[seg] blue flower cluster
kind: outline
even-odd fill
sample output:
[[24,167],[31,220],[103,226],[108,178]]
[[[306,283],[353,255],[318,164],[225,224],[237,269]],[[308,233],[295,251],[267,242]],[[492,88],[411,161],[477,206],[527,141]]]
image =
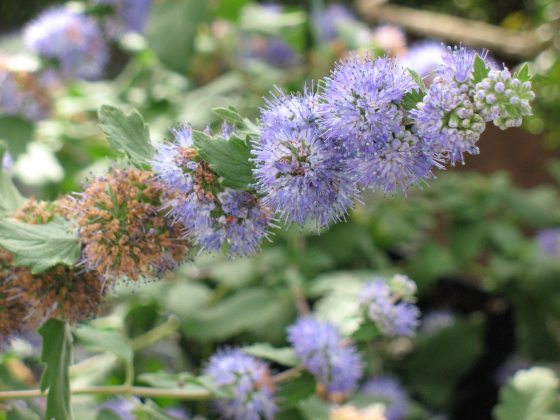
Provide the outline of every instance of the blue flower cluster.
[[[255,167],[254,171],[258,192],[264,200],[284,221],[323,227],[344,217],[364,188],[392,193],[426,181],[433,176],[433,170],[449,163],[462,162],[464,153],[478,154],[476,143],[489,120],[502,128],[519,125],[523,116],[531,114],[529,102],[534,96],[529,81],[521,81],[506,70],[490,70],[494,65],[474,51],[462,47],[445,50],[430,87],[423,96],[417,97],[423,87],[418,86],[409,71],[390,58],[376,58],[355,54],[337,65],[330,75],[321,82],[319,93],[307,88],[303,94],[288,95],[279,90],[261,112],[261,134],[254,142]],[[489,76],[476,83],[474,65],[478,56]]]
[[107,33],[113,38],[117,38],[127,33],[133,32],[142,33],[147,21],[151,6],[151,0],[94,0],[98,4],[110,5],[114,8],[113,13],[106,19],[105,26]]
[[232,395],[218,400],[216,407],[223,418],[235,420],[268,420],[273,419],[277,409],[274,397],[274,387],[267,364],[236,349],[230,349],[221,351],[212,356],[204,373],[215,381],[219,387]]
[[108,50],[100,27],[93,18],[64,7],[55,7],[43,13],[33,21],[26,26],[24,33],[24,40],[27,47],[44,59],[53,61],[58,65],[62,77],[69,79],[98,79],[102,74],[108,59]]
[[377,327],[381,334],[389,336],[413,336],[419,324],[419,319],[420,312],[414,303],[416,291],[416,286],[414,282],[403,275],[395,275],[388,281],[377,278],[365,284],[359,296],[359,300],[367,309],[368,315]]
[[377,402],[383,403],[385,407],[385,411],[384,413],[387,420],[401,420],[405,418],[408,412],[409,400],[406,392],[398,381],[390,376],[380,375],[368,380],[362,387],[361,392],[365,395],[372,398]]
[[96,80],[102,77],[109,58],[109,49],[106,38],[116,38],[129,32],[142,32],[148,17],[151,5],[151,0],[91,0],[94,4],[111,6],[109,13],[103,15],[102,19],[96,19],[93,14],[72,7],[58,6],[46,10],[24,28],[24,41],[26,48],[40,57],[48,69],[50,75],[66,80],[77,79]]
[[361,376],[363,367],[361,359],[357,349],[352,344],[345,342],[335,327],[327,322],[320,322],[308,316],[300,319],[288,329],[288,340],[293,347],[297,356],[309,371],[313,374],[320,385],[319,392],[332,401],[339,402],[356,387],[357,383]]
[[230,255],[249,255],[259,248],[261,240],[266,236],[272,220],[272,212],[259,199],[254,193],[223,187],[220,178],[199,155],[192,142],[192,131],[190,127],[184,126],[173,131],[175,142],[161,144],[152,162],[152,167],[160,181],[166,185],[166,205],[173,219],[186,227],[189,237],[201,248],[210,251],[218,251],[226,244],[229,248]]

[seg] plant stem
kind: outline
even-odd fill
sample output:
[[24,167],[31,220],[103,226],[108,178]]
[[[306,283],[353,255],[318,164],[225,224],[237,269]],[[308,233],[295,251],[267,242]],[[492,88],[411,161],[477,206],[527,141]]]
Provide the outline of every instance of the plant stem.
[[[70,390],[72,395],[82,395],[86,394],[95,395],[134,395],[139,397],[156,398],[164,397],[185,400],[203,400],[212,398],[212,392],[208,390],[196,390],[176,389],[158,388],[131,386],[125,384],[116,386],[96,386],[76,388]],[[41,397],[45,397],[47,393],[43,393],[38,389],[25,390],[5,391],[0,392],[0,401],[11,399],[21,399]],[[298,376],[304,369],[301,365],[272,376],[273,383],[279,383],[284,382]]]
[[[198,391],[177,389],[171,389],[142,387],[122,385],[118,386],[96,386],[71,389],[71,394],[76,395],[90,394],[95,395],[113,394],[115,395],[119,394],[136,395],[134,396],[153,398],[164,397],[188,400],[197,400],[210,398],[213,394],[209,391],[203,390]],[[13,399],[19,399],[41,397],[47,396],[38,389],[27,390],[7,391],[0,392],[0,400]]]

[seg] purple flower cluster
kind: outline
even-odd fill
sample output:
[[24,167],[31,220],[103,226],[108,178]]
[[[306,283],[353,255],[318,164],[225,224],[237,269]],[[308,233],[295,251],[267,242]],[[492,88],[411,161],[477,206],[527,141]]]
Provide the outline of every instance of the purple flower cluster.
[[[438,68],[436,76],[423,100],[411,114],[419,136],[423,138],[440,153],[446,155],[451,164],[464,161],[464,153],[478,154],[479,150],[476,144],[485,128],[486,122],[492,120],[494,124],[503,129],[521,124],[522,117],[531,114],[529,102],[534,98],[530,82],[523,82],[511,76],[508,70],[489,70],[488,77],[475,84],[474,67],[476,52],[463,47],[453,49],[449,48],[443,58],[443,65]],[[481,56],[487,69],[494,67],[491,60],[486,60],[486,53]]]
[[339,33],[342,25],[346,25],[356,23],[357,20],[353,13],[346,7],[340,4],[331,4],[323,10],[315,11],[312,17],[312,23],[319,39],[325,42],[331,41],[339,36]]
[[257,250],[262,239],[266,237],[272,218],[272,213],[253,193],[225,188],[221,185],[219,176],[211,170],[207,162],[202,160],[193,146],[191,127],[184,126],[172,131],[176,141],[160,145],[151,165],[157,177],[167,188],[166,206],[174,220],[184,225],[187,229],[188,235],[194,240],[195,244],[208,251],[217,251],[227,244],[230,255],[248,255]]
[[109,5],[113,7],[113,14],[108,17],[105,23],[105,27],[109,36],[117,38],[129,32],[142,33],[148,18],[151,6],[151,0],[96,0],[96,3],[101,4]]
[[281,38],[277,37],[266,37],[258,35],[251,35],[242,39],[242,45],[239,54],[242,61],[257,59],[262,61],[273,67],[281,69],[287,69],[295,67],[301,62],[300,57],[295,49]]
[[367,309],[369,318],[374,322],[376,326],[383,335],[392,336],[413,336],[419,324],[419,317],[420,313],[414,302],[416,290],[415,284],[405,276],[401,275],[396,275],[387,282],[383,279],[377,278],[365,284],[359,296],[359,300]]
[[232,395],[218,400],[216,407],[222,417],[226,419],[239,420],[259,420],[263,419],[272,420],[277,410],[274,394],[274,387],[268,367],[264,362],[243,353],[238,349],[230,349],[221,351],[212,356],[204,373],[214,380],[220,388]]
[[264,197],[263,201],[275,211],[287,222],[294,222],[302,225],[309,220],[319,228],[342,218],[353,203],[358,191],[346,162],[339,155],[336,148],[323,137],[316,122],[318,118],[317,111],[318,98],[314,93],[307,91],[302,95],[284,95],[281,91],[262,112],[262,121],[261,136],[254,145],[255,174],[258,190]]
[[63,78],[72,79],[76,78],[92,80],[97,79],[101,76],[108,59],[107,47],[100,28],[93,18],[64,7],[55,7],[44,12],[32,22],[27,25],[24,31],[24,41],[27,48],[36,53],[42,58],[48,61],[53,61],[58,67]]
[[371,397],[385,405],[385,416],[387,420],[403,420],[407,414],[409,402],[407,393],[396,379],[388,376],[377,376],[367,381],[362,387],[361,392],[369,397]]
[[336,328],[328,322],[320,322],[308,316],[300,319],[288,329],[288,339],[294,349],[297,356],[314,376],[329,398],[335,400],[348,394],[354,389],[362,374],[362,362],[356,347],[343,340]]

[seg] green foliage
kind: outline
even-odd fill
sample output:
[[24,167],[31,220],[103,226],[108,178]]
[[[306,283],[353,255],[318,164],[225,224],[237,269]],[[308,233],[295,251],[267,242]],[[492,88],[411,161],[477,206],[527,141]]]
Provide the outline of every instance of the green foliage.
[[132,110],[130,113],[126,114],[118,108],[107,105],[103,105],[99,110],[99,125],[107,137],[110,144],[114,149],[127,155],[133,164],[140,166],[148,162],[154,153],[154,149],[150,142],[150,137],[149,130],[142,117],[136,110]]
[[19,117],[5,116],[0,115],[0,139],[5,141],[8,146],[8,150],[14,159],[26,151],[28,145],[34,138],[34,132],[35,128],[33,123]]
[[423,101],[425,94],[419,89],[412,89],[404,95],[403,100],[402,98],[401,104],[404,109],[408,111],[412,110],[416,108],[418,103]]
[[76,264],[80,256],[80,244],[76,233],[71,231],[71,223],[60,218],[56,218],[47,224],[39,225],[28,224],[9,219],[0,219],[0,245],[15,255],[14,265],[29,266],[34,274],[44,271],[58,264],[63,264],[71,266]]
[[243,190],[250,190],[255,182],[252,173],[251,151],[248,142],[237,138],[233,138],[228,140],[209,136],[199,131],[193,131],[193,142],[201,156],[210,166],[215,172],[223,178],[222,184],[227,187]]
[[303,373],[293,380],[280,384],[278,390],[278,399],[284,409],[297,406],[301,401],[314,393],[316,385],[314,377],[307,373]]
[[[13,183],[10,177],[0,169],[0,216],[5,213],[9,213],[18,208],[26,201],[21,195]],[[6,145],[0,140],[0,162],[2,162],[6,151]]]
[[16,406],[12,406],[6,414],[6,420],[40,420],[40,417],[36,413],[29,409]]
[[501,389],[500,394],[500,401],[494,410],[494,416],[496,420],[556,420],[560,419],[560,396],[559,387],[560,383],[556,374],[550,369],[540,367],[536,367],[529,370],[519,371],[508,385]]
[[473,71],[474,83],[478,83],[488,76],[490,69],[486,64],[484,60],[477,54],[476,55],[474,61],[474,69]]
[[154,4],[146,34],[150,47],[154,50],[161,62],[170,69],[182,74],[186,73],[188,63],[194,51],[195,41],[199,25],[206,21],[208,4],[205,0],[184,0],[180,1],[166,0]]
[[459,320],[450,327],[441,330],[432,336],[419,337],[415,351],[405,363],[406,375],[412,388],[425,401],[434,407],[443,408],[449,403],[455,386],[462,377],[471,367],[483,351],[482,335],[483,329],[480,323]]
[[132,362],[133,354],[125,337],[121,333],[114,331],[109,331],[99,330],[85,325],[75,329],[75,336],[84,347],[90,351],[107,351],[113,353],[126,362]]
[[421,76],[415,71],[409,68],[407,68],[408,72],[419,88],[422,94],[426,94],[428,90]]
[[298,360],[292,348],[288,347],[282,348],[275,348],[267,343],[256,343],[242,348],[243,352],[258,358],[265,359],[286,366],[292,367],[298,365]]
[[46,420],[72,420],[72,413],[70,403],[70,392],[69,367],[72,360],[72,336],[68,324],[62,321],[50,319],[39,329],[42,339],[42,350],[41,359],[46,365],[41,378],[41,391],[45,392],[48,388],[47,404],[45,416]]
[[518,79],[522,82],[529,81],[531,80],[531,76],[529,72],[529,68],[527,63],[524,63],[523,65],[518,71],[514,73],[513,77]]

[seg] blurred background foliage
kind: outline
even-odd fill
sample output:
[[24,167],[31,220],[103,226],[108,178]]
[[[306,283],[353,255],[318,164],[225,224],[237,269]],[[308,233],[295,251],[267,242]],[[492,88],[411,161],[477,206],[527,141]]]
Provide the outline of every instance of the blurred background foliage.
[[[544,41],[543,50],[530,60],[536,94],[535,114],[522,129],[501,136],[489,129],[481,140],[481,156],[468,158],[466,167],[439,174],[433,183],[390,198],[370,194],[349,216],[348,221],[319,234],[297,228],[276,232],[261,253],[251,258],[231,260],[223,256],[199,257],[162,282],[118,286],[102,317],[91,321],[89,328],[118,332],[135,344],[135,370],[147,385],[171,380],[163,372],[194,372],[219,346],[266,342],[279,347],[285,346],[285,329],[298,315],[298,302],[305,298],[321,317],[332,320],[347,333],[355,333],[357,305],[353,294],[371,274],[406,273],[418,283],[424,325],[415,339],[372,343],[368,373],[385,372],[398,377],[410,396],[408,418],[431,418],[440,414],[456,419],[486,419],[498,402],[499,390],[518,368],[542,364],[558,370],[560,358],[560,234],[555,248],[541,239],[543,230],[560,228],[560,161],[552,159],[560,157],[560,68],[558,28],[560,5],[553,0],[456,0],[452,1],[396,0],[391,3],[484,21],[513,30],[535,30]],[[96,111],[102,103],[138,109],[148,122],[154,142],[168,137],[168,129],[183,121],[200,128],[221,124],[211,107],[233,105],[250,118],[256,118],[263,99],[274,86],[300,91],[304,83],[327,74],[335,61],[354,49],[398,56],[420,39],[416,34],[380,33],[378,23],[362,22],[352,9],[328,37],[321,31],[324,3],[320,1],[263,4],[248,0],[155,0],[145,34],[128,36],[112,45],[112,59],[105,80],[93,82],[76,81],[58,88],[52,96],[51,117],[37,123],[0,115],[0,137],[8,142],[17,182],[26,195],[46,199],[79,189],[86,178],[111,166],[114,156],[97,125]],[[0,355],[0,386],[7,389],[34,386],[39,372],[37,337],[32,332],[15,341],[11,349]],[[18,55],[21,49],[18,28],[54,1],[0,2],[0,56]],[[100,360],[89,359],[94,348],[78,334],[77,367],[74,373],[81,384],[95,383],[120,384],[126,374],[117,357],[105,353]],[[316,418],[317,402],[311,397],[291,407],[290,395],[312,393],[303,382],[295,389],[281,389],[286,402],[283,419]],[[210,414],[206,402],[182,404],[192,412]],[[519,63],[494,50],[491,55],[513,67]],[[161,399],[159,407],[177,405],[177,401]],[[76,399],[77,409],[87,403]],[[83,419],[92,413],[84,408]]]

